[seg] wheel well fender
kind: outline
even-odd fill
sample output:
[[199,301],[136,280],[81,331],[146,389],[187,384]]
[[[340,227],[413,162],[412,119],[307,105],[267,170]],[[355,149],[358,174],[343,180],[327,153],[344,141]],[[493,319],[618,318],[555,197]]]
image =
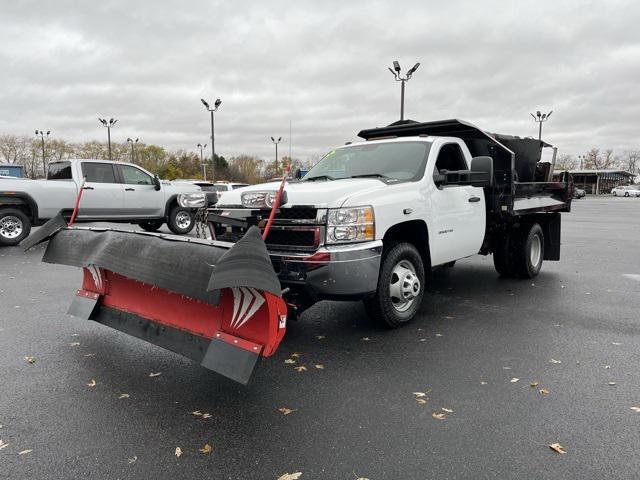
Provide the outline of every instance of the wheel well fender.
[[383,243],[387,244],[390,242],[405,242],[413,244],[419,252],[422,258],[426,271],[429,271],[431,263],[430,259],[429,238],[428,228],[426,224],[423,220],[411,220],[394,225],[387,230],[383,238]]
[[172,194],[167,200],[165,208],[165,218],[169,218],[168,217],[173,207],[177,205],[177,194]]
[[5,206],[10,206],[22,210],[34,224],[38,218],[38,210],[37,203],[28,193],[18,192],[10,195],[4,194],[0,194],[0,207]]

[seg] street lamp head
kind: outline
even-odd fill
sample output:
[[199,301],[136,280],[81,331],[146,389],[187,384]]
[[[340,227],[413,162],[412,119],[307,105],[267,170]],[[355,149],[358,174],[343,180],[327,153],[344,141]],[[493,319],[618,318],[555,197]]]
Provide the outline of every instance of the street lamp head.
[[420,64],[418,61],[407,73],[407,77],[410,78],[415,71],[417,70],[420,65]]
[[133,140],[129,137],[125,140],[128,142],[133,142]]
[[202,148],[202,145],[199,143],[198,142],[197,147]]
[[270,137],[273,142],[275,142],[275,140],[273,136]]
[[400,73],[401,68],[398,61],[393,61],[393,65],[395,72]]
[[209,105],[205,100],[201,98],[201,100],[202,104],[206,107],[205,108],[209,109]]
[[282,139],[282,137],[279,137],[278,140],[279,143]]
[[534,120],[535,122],[536,118],[535,115],[532,113],[530,113],[530,114]]
[[546,115],[547,119],[548,119],[553,112],[553,110],[552,110]]
[[46,135],[49,136],[50,134],[50,130],[46,132]]
[[139,140],[139,138],[136,138],[135,141],[137,144]]
[[539,119],[541,116],[541,112],[539,111],[537,111],[536,114]]
[[541,120],[542,118],[543,122],[545,120],[547,115],[546,114],[542,114]]
[[113,117],[110,121],[110,126],[114,126],[117,122],[119,120],[115,119],[114,121]]
[[99,122],[103,124],[105,127],[107,124],[107,123],[105,119],[99,118],[98,117]]
[[38,130],[35,130],[35,135],[38,135],[39,134]]
[[221,99],[217,98],[214,104],[214,105],[216,109],[220,106],[222,102],[221,103]]

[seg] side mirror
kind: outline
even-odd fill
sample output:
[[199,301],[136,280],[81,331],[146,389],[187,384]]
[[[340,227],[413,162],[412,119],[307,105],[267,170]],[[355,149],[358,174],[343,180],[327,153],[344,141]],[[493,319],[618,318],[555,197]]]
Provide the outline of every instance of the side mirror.
[[161,183],[159,178],[158,175],[154,175],[153,179],[153,183],[156,191],[159,191],[161,188]]
[[471,185],[479,187],[489,187],[493,186],[493,159],[489,156],[480,156],[472,158],[471,166],[471,177],[470,175]]

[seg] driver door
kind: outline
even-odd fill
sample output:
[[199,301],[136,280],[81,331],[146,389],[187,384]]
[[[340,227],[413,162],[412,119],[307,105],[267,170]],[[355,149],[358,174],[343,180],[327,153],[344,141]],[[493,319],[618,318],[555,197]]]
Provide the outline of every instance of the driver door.
[[121,188],[124,198],[124,206],[128,216],[135,217],[153,217],[155,218],[164,216],[165,203],[164,200],[164,194],[162,190],[156,190],[153,180],[153,177],[141,169],[133,165],[118,165],[121,182]]
[[[486,215],[483,188],[460,185],[436,185],[432,195],[432,219],[436,230],[430,233],[430,240],[432,262],[434,266],[467,257],[479,252],[484,237],[486,224]],[[437,154],[433,173],[437,174],[442,170],[468,170],[469,166],[459,144],[455,143],[446,143],[441,146]]]

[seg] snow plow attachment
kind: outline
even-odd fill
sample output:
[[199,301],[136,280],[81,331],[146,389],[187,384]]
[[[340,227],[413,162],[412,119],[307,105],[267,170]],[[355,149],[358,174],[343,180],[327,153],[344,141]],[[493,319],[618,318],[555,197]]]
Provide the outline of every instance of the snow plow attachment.
[[83,269],[82,287],[78,289],[69,309],[68,314],[84,319],[89,319],[129,334],[192,359],[207,368],[246,385],[260,357],[268,357],[275,352],[285,333],[287,307],[281,296],[281,288],[258,229],[254,226],[243,238],[230,248],[211,241],[148,233],[95,228],[70,228],[58,219],[54,219],[37,231],[38,237],[27,243],[27,248],[48,239],[49,243],[43,257],[44,262],[77,266]]

